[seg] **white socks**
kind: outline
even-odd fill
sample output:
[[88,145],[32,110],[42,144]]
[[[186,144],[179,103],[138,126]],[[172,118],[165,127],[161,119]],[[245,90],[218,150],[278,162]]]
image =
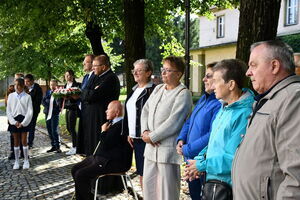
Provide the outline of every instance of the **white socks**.
[[19,145],[18,147],[14,147],[15,161],[19,163],[20,149]]
[[18,147],[14,147],[15,161],[13,168],[15,170],[19,169],[19,160],[20,148]]
[[[24,160],[23,169],[28,169],[30,166],[28,158],[28,146],[23,146]],[[14,163],[13,169],[19,169],[19,159],[20,151],[20,147],[14,147],[15,161],[15,165]]]
[[24,160],[24,161],[28,161],[28,146],[24,147],[26,146],[23,146]]

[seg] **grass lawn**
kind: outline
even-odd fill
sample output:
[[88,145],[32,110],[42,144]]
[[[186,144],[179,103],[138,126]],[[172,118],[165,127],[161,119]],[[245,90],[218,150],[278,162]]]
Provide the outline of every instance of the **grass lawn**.
[[[67,132],[66,125],[65,114],[65,110],[64,110],[60,113],[59,120],[59,126],[60,134],[66,134],[71,135]],[[37,121],[37,125],[41,127],[46,128],[45,114],[43,112],[43,106],[41,106],[41,112],[39,114]],[[77,125],[78,126],[78,122]],[[77,128],[78,131],[78,127]]]
[[[6,111],[6,110],[5,106],[0,106],[0,110],[2,111]],[[0,99],[0,102],[4,104],[5,99],[4,101],[4,99]]]

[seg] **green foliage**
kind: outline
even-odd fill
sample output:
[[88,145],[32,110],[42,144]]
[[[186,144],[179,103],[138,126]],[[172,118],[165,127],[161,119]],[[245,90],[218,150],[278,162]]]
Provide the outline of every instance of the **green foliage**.
[[120,95],[126,95],[127,93],[126,87],[122,87],[120,91]]
[[115,69],[116,66],[120,66],[124,61],[124,56],[121,54],[117,55],[117,54],[113,52],[113,48],[111,46],[112,41],[108,41],[110,42],[105,42],[101,43],[103,44],[104,51],[110,56],[111,68],[114,69]]
[[174,36],[170,36],[171,40],[170,42],[164,43],[162,44],[160,48],[164,50],[162,53],[162,56],[165,57],[172,55],[177,56],[184,56],[184,52],[185,52],[183,47],[182,46],[177,40]]
[[204,15],[208,16],[208,17],[212,15],[211,9],[214,8],[235,8],[239,6],[239,0],[204,0],[198,1],[200,0],[193,0],[195,1],[191,1],[192,13],[194,13],[198,15]]
[[[91,47],[88,40],[85,35],[86,24],[92,21],[96,23],[100,26],[102,36],[105,50],[110,56],[114,67],[118,67],[122,65],[123,59],[123,53],[119,51],[112,51],[117,46],[112,44],[113,39],[119,38],[119,40],[124,40],[123,13],[123,0],[53,0],[49,1],[39,0],[2,0],[0,4],[0,79],[17,72],[32,73],[38,78],[48,79],[61,77],[65,70],[70,68],[77,72],[78,76],[82,75],[82,65],[83,55],[87,53],[91,53]],[[165,55],[183,55],[183,33],[182,22],[179,37],[174,37],[175,33],[180,30],[174,26],[174,18],[182,13],[184,9],[184,0],[161,0],[157,1],[149,0],[144,0],[145,4],[145,34],[147,50],[146,54],[148,58],[154,60],[155,65],[158,69],[162,58],[160,54]],[[238,0],[228,0],[224,1],[218,0],[191,0],[192,12],[197,13],[204,13],[208,11],[211,6],[230,6]],[[192,39],[192,47],[197,46],[197,33],[196,37]],[[194,32],[194,22],[192,22],[192,28],[191,32]],[[124,47],[119,45],[120,50]]]
[[288,35],[279,37],[283,40],[281,41],[283,41],[290,45],[293,48],[294,52],[300,52],[300,34],[294,34],[292,35]]
[[[191,18],[190,21],[190,47],[191,49],[200,47],[199,46],[199,18]],[[174,34],[177,39],[182,45],[183,47],[185,44],[185,17],[183,16],[178,16],[174,18],[175,30]]]

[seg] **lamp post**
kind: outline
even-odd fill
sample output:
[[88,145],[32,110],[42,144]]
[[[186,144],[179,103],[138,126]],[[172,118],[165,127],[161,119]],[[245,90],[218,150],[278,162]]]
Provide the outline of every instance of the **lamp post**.
[[190,88],[190,56],[189,52],[190,46],[190,0],[185,0],[185,59],[186,63],[185,78],[185,84],[188,89]]

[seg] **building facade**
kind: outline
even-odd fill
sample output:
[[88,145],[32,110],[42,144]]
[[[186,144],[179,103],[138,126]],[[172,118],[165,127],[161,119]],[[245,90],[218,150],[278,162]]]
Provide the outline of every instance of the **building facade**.
[[[191,89],[193,93],[200,93],[203,86],[201,80],[204,74],[206,64],[224,59],[235,58],[236,52],[236,45],[238,36],[239,16],[239,9],[211,9],[214,14],[214,19],[209,19],[203,16],[200,16],[200,28],[199,32],[200,36],[199,44],[199,48],[193,49],[190,50],[191,58],[194,61],[200,63],[200,66],[194,66],[192,70],[200,73],[191,73],[192,87]],[[281,2],[281,6],[278,24],[277,33],[278,36],[282,36],[296,34],[300,34],[300,17],[299,12],[300,4],[300,0],[284,0]],[[200,74],[200,79],[199,77],[195,78]]]

